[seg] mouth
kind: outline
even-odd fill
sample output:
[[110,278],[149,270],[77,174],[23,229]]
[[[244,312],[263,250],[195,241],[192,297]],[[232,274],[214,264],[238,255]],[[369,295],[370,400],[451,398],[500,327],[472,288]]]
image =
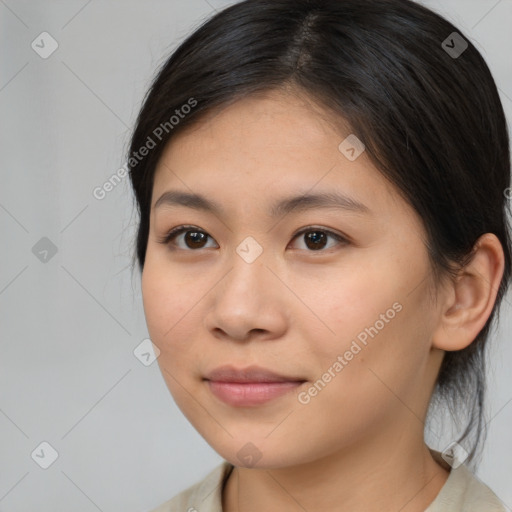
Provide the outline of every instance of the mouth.
[[301,386],[306,380],[301,377],[283,375],[262,367],[254,366],[238,369],[232,366],[226,365],[217,368],[210,372],[203,379],[207,384],[212,394],[225,403],[232,406],[257,406],[282,396]]
[[207,383],[212,394],[225,403],[232,406],[243,407],[257,406],[265,403],[282,396],[301,386],[306,381],[266,382],[256,382],[246,383],[213,381],[207,380]]
[[229,382],[238,383],[269,383],[292,382],[304,381],[303,377],[283,375],[263,367],[254,365],[239,369],[231,365],[223,365],[207,373],[204,379],[211,381]]

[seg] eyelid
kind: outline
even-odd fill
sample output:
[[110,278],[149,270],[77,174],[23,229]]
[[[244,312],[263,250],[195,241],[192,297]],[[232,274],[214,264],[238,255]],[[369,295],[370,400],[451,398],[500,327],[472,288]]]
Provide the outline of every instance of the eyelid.
[[349,237],[348,237],[341,233],[334,231],[329,228],[324,227],[315,225],[310,225],[300,229],[292,237],[293,240],[298,236],[306,232],[315,231],[315,230],[324,232],[332,236],[337,239],[341,240],[350,241]]

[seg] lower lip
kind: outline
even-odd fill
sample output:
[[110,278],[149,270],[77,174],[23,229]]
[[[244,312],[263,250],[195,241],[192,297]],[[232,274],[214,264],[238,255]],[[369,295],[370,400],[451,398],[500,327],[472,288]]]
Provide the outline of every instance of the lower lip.
[[207,380],[210,389],[215,396],[227,404],[234,406],[253,406],[262,404],[281,396],[295,389],[303,384],[303,382],[294,382],[290,381],[282,382],[273,382],[267,383],[263,382],[241,383],[212,381]]

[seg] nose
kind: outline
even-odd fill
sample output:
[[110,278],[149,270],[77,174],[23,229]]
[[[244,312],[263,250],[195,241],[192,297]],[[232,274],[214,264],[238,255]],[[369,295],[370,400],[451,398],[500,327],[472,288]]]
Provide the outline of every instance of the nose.
[[252,262],[235,252],[229,259],[229,269],[213,289],[211,293],[209,306],[205,321],[206,327],[212,335],[220,339],[227,339],[246,342],[255,337],[267,339],[282,337],[289,323],[288,314],[290,310],[288,302],[292,299],[292,295],[276,275],[278,273],[268,266],[270,258],[264,258],[264,252]]

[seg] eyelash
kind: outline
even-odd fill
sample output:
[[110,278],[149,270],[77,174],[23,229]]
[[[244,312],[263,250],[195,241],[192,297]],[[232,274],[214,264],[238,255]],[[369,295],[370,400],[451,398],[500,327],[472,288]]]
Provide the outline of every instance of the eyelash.
[[[193,225],[182,225],[172,229],[165,235],[156,241],[162,244],[169,245],[172,240],[181,234],[188,231],[192,231],[205,234],[210,238],[213,238],[209,234]],[[342,245],[346,245],[350,243],[347,238],[332,231],[324,228],[320,228],[313,226],[309,226],[302,229],[293,236],[292,240],[294,240],[305,233],[315,231],[324,233],[338,241]],[[334,248],[329,249],[320,249],[316,251],[312,250],[306,251],[312,253],[319,252],[317,253],[328,252]],[[177,248],[185,251],[196,252],[202,249],[185,249]]]

